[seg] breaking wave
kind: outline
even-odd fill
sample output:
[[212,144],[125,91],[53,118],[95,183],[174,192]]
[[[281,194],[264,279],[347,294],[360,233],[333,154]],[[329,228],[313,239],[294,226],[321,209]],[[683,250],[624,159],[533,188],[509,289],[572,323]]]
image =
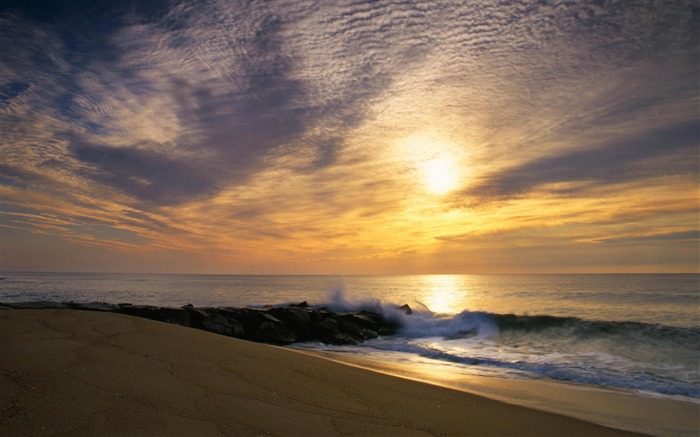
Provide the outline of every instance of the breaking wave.
[[354,310],[366,310],[378,312],[398,326],[396,335],[386,336],[366,343],[360,348],[396,352],[493,371],[497,369],[503,373],[538,378],[545,377],[563,381],[635,390],[652,394],[680,396],[700,400],[700,328],[687,328],[628,321],[605,321],[547,315],[527,315],[501,314],[466,310],[452,315],[434,313],[422,304],[414,303],[409,315],[406,307],[383,303],[378,299],[351,301],[344,297],[342,290],[336,290],[328,306],[335,311]]

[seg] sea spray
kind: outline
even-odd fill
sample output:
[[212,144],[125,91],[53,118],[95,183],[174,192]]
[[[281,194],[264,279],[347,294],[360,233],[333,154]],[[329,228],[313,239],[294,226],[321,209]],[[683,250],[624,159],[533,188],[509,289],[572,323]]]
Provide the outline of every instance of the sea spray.
[[340,283],[332,289],[329,297],[331,303],[319,305],[327,307],[331,310],[336,312],[353,311],[368,311],[382,315],[383,319],[398,328],[406,325],[406,312],[400,309],[399,305],[395,304],[385,304],[381,299],[376,297],[348,299],[344,284]]
[[330,304],[323,305],[334,311],[370,311],[380,314],[387,320],[393,321],[397,327],[397,334],[408,337],[435,337],[456,338],[476,336],[486,337],[498,334],[498,328],[492,315],[486,313],[465,311],[457,315],[435,314],[426,305],[419,302],[411,302],[415,307],[410,307],[406,303],[384,302],[379,298],[350,299],[342,283],[333,288],[330,294]]

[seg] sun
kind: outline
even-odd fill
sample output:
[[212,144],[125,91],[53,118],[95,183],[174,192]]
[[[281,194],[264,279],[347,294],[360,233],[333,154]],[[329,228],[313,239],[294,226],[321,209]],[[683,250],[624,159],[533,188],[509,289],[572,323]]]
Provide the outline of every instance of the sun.
[[454,162],[446,157],[438,157],[422,164],[421,167],[424,185],[429,193],[437,195],[442,195],[454,190],[460,185],[460,174],[459,170]]
[[434,196],[443,196],[461,187],[469,175],[468,167],[465,167],[466,159],[464,147],[457,146],[448,133],[438,130],[426,130],[428,131],[417,132],[396,141],[391,158],[396,159],[406,168],[411,169],[412,182],[416,188],[422,189],[423,193]]

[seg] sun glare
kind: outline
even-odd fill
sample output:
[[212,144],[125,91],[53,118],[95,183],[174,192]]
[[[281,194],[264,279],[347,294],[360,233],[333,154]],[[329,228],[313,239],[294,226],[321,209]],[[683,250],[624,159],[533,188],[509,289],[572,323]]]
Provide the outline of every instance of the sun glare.
[[459,172],[455,164],[445,157],[441,157],[429,161],[422,165],[423,177],[423,182],[430,193],[438,195],[445,194],[455,189],[459,186]]
[[457,313],[465,309],[464,296],[459,290],[463,290],[462,277],[449,275],[428,275],[420,277],[424,282],[420,284],[425,288],[425,295],[421,298],[423,303],[432,311],[436,313]]
[[391,159],[398,157],[398,162],[402,162],[407,167],[413,169],[416,173],[412,172],[413,182],[427,194],[437,196],[442,196],[457,189],[465,182],[465,178],[468,174],[464,166],[465,162],[464,147],[458,147],[447,133],[435,130],[422,131],[403,138],[397,141],[392,151]]

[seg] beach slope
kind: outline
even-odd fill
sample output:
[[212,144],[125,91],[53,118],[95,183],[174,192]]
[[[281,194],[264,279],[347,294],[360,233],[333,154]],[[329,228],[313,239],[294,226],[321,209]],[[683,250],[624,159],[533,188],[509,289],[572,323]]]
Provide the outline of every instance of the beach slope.
[[358,435],[507,435],[608,436],[632,434],[567,417],[502,403],[462,392],[351,367],[292,350],[244,341],[179,326],[117,314],[66,310],[0,310],[0,436],[27,435],[281,435]]

